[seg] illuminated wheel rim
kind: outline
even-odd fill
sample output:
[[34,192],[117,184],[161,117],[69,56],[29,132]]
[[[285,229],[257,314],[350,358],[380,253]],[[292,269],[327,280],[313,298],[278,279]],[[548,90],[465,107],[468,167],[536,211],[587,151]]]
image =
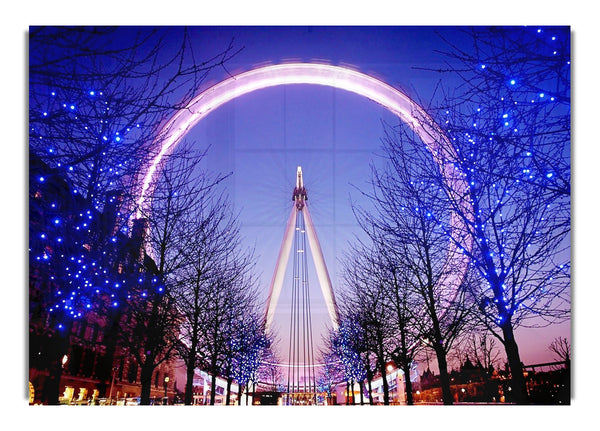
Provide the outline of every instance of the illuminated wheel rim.
[[[379,104],[397,116],[415,132],[430,151],[440,170],[446,184],[453,194],[452,198],[462,206],[461,213],[468,215],[472,214],[471,202],[466,199],[468,187],[463,174],[449,161],[457,159],[455,150],[443,131],[426,112],[423,108],[402,92],[379,80],[368,75],[343,67],[325,64],[305,63],[291,63],[263,67],[233,76],[207,89],[194,98],[185,109],[180,110],[165,123],[156,140],[155,148],[156,154],[142,173],[142,180],[137,201],[137,218],[149,208],[155,182],[160,171],[162,159],[171,152],[197,123],[217,108],[236,98],[258,90],[282,85],[303,84],[321,85],[348,91],[367,98]],[[450,241],[445,266],[445,277],[441,282],[446,300],[451,302],[455,297],[468,269],[469,261],[466,252],[470,252],[471,245],[465,220],[452,211],[450,219],[451,234],[455,241]]]

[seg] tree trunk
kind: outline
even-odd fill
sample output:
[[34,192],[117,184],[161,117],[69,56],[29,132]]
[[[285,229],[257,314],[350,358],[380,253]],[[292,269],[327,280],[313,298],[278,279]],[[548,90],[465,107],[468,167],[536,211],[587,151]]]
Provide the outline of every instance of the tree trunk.
[[346,388],[346,405],[350,405],[350,383],[351,382],[347,381]]
[[447,363],[446,354],[443,348],[440,343],[435,343],[434,350],[436,353],[440,375],[440,382],[442,391],[443,405],[453,405],[453,398],[450,387],[450,382],[449,375],[447,369]]
[[243,390],[244,390],[244,386],[242,386],[239,382],[238,384],[238,399],[237,401],[239,406],[241,406]]
[[106,389],[111,383],[113,377],[115,362],[116,348],[119,338],[121,328],[120,328],[119,323],[122,316],[122,310],[119,310],[110,314],[108,318],[109,323],[107,328],[105,329],[104,342],[105,348],[106,368],[98,370],[100,375],[97,377],[103,382],[98,386],[103,386],[104,390],[99,387],[101,397],[109,395],[106,393]]
[[[414,403],[412,391],[412,383],[410,379],[410,365],[405,363],[402,365],[402,369],[404,373],[404,379],[406,387],[406,395],[407,405],[413,405]],[[397,389],[400,391],[401,389],[402,388]]]
[[216,393],[216,385],[217,373],[213,373],[211,376],[211,392],[210,405],[215,405]]
[[232,379],[233,378],[229,377],[227,379],[227,386],[226,391],[227,391],[225,404],[228,405],[230,404]]
[[60,380],[62,375],[62,366],[61,358],[52,361],[49,370],[49,377],[45,380],[43,388],[42,400],[49,405],[59,405],[60,384]]
[[515,340],[511,321],[506,318],[507,322],[502,328],[504,339],[504,343],[508,364],[511,372],[512,382],[512,395],[517,404],[526,404],[528,400],[526,382],[523,373],[523,369],[518,349],[518,346]]
[[389,395],[389,387],[387,379],[387,373],[385,361],[381,360],[379,360],[380,368],[380,372],[382,376],[383,389],[384,401],[384,405],[388,405],[390,404]]
[[364,397],[363,393],[364,389],[364,381],[361,380],[359,383],[360,391],[360,405],[364,405]]
[[55,334],[55,340],[52,346],[52,358],[49,365],[49,375],[44,384],[42,400],[49,405],[59,405],[60,389],[60,382],[63,372],[63,367],[62,360],[69,350],[70,336],[72,328],[72,321],[62,330],[61,334],[58,330]]
[[193,377],[194,379],[195,361],[188,357],[187,365],[186,370],[186,381],[184,401],[184,405],[192,405],[193,401]]
[[367,384],[369,392],[369,403],[370,405],[374,405],[372,394],[372,382],[373,374],[370,369],[370,367],[369,366],[367,373]]
[[142,365],[141,370],[141,384],[140,405],[150,405],[150,399],[152,378],[152,374],[154,370],[153,364],[152,360],[147,359]]

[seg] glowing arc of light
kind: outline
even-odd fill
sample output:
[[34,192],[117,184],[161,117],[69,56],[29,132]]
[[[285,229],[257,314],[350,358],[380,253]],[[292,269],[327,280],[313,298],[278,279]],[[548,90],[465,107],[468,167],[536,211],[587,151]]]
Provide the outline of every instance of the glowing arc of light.
[[[137,218],[141,217],[144,211],[148,209],[156,178],[160,170],[162,159],[171,152],[182,139],[198,122],[220,106],[236,98],[258,90],[281,85],[302,84],[312,84],[332,87],[354,93],[374,101],[396,115],[414,131],[425,144],[437,163],[446,183],[469,218],[472,213],[472,206],[465,198],[468,187],[463,174],[447,161],[456,159],[456,153],[451,143],[441,129],[423,109],[402,92],[379,80],[363,73],[343,67],[325,64],[305,63],[291,63],[263,67],[233,76],[209,88],[194,98],[185,109],[179,111],[165,123],[155,142],[158,152],[152,159],[142,177],[142,184],[137,202]],[[449,291],[456,292],[465,275],[469,262],[467,255],[456,243],[463,242],[465,251],[470,251],[472,243],[468,240],[466,222],[453,211],[451,217],[452,235],[461,236],[461,240],[450,243],[446,265],[451,271],[443,282]]]
[[165,123],[156,141],[160,149],[149,165],[143,177],[142,186],[137,208],[147,208],[146,199],[152,195],[152,185],[164,156],[169,154],[187,133],[202,119],[214,110],[233,99],[258,90],[281,85],[300,84],[310,84],[334,87],[366,97],[382,105],[414,128],[419,127],[415,111],[419,112],[424,117],[428,117],[422,109],[409,98],[394,88],[372,77],[353,70],[337,66],[307,63],[296,63],[269,66],[249,71],[229,78],[204,91],[192,100],[186,108],[179,111]]

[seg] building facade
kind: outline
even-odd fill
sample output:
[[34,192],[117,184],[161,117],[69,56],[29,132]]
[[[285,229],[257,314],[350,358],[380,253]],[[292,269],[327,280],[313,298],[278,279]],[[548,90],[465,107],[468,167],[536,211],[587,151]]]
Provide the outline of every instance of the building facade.
[[[68,286],[70,278],[79,276],[68,266],[69,256],[96,264],[89,258],[96,244],[106,243],[113,246],[99,248],[105,267],[111,267],[115,274],[147,275],[152,267],[144,250],[143,223],[137,222],[131,230],[119,229],[119,193],[109,194],[101,212],[89,207],[83,198],[72,190],[65,178],[54,172],[35,156],[30,155],[29,186],[29,385],[31,405],[53,403],[47,395],[58,387],[59,403],[120,403],[139,397],[141,389],[141,367],[130,349],[134,342],[129,328],[136,322],[133,310],[136,300],[122,301],[124,305],[118,309],[110,306],[116,301],[113,295],[101,291],[89,304],[83,313],[70,305],[75,299],[75,291],[70,298],[65,291],[76,288]],[[177,360],[171,359],[162,363],[153,371],[150,397],[154,400],[162,402],[165,395],[172,400],[176,399],[183,381]],[[66,324],[57,324],[56,314],[66,315],[69,310],[77,314]],[[87,232],[78,233],[80,227],[87,227]],[[61,265],[52,263],[61,260]]]

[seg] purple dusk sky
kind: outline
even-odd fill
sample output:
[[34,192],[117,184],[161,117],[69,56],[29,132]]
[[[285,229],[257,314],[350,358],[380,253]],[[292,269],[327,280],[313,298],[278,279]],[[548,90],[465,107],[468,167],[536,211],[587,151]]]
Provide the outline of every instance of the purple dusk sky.
[[[295,181],[296,166],[302,166],[312,215],[335,290],[339,287],[341,279],[340,259],[348,243],[359,230],[351,210],[350,201],[362,201],[355,187],[366,188],[371,162],[376,162],[383,131],[382,122],[397,124],[399,120],[384,108],[365,98],[335,88],[312,85],[289,85],[260,90],[238,98],[217,109],[202,120],[186,137],[202,147],[211,146],[206,165],[215,171],[234,173],[227,185],[227,191],[240,215],[243,236],[250,247],[255,247],[261,279],[261,291],[266,299],[291,205],[291,194]],[[200,91],[233,75],[263,66],[288,62],[316,62],[347,66],[375,77],[400,90],[416,101],[430,101],[440,80],[450,89],[454,85],[449,76],[419,69],[441,67],[445,58],[435,50],[445,49],[438,32],[459,45],[466,40],[455,27],[198,27],[190,29],[196,55],[207,56],[221,52],[233,38],[234,48],[243,47],[242,51],[222,69],[214,71]],[[570,339],[570,323],[543,329],[517,331],[517,335],[523,362],[527,365],[554,360],[547,347],[559,335]],[[325,329],[328,319],[312,264],[309,259],[310,282],[315,339]],[[285,282],[273,326],[279,330],[282,347],[287,346],[289,291]]]

